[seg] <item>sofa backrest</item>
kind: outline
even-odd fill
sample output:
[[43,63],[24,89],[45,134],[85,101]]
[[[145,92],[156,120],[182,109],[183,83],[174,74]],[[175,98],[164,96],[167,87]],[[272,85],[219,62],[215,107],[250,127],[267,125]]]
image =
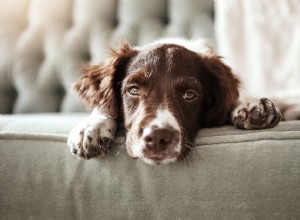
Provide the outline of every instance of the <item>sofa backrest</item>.
[[83,0],[53,0],[49,1],[31,0],[1,0],[0,13],[0,113],[59,112],[65,112],[84,111],[84,107],[78,99],[76,95],[70,92],[71,84],[80,74],[80,69],[87,63],[96,64],[106,56],[108,47],[116,48],[121,40],[126,39],[133,45],[141,45],[162,37],[181,37],[189,39],[205,38],[213,41],[214,37],[213,16],[213,0]]

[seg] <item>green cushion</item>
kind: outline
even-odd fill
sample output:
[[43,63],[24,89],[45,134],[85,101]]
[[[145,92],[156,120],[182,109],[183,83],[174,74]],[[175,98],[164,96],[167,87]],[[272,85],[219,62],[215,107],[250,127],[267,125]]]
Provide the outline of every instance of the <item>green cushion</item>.
[[85,115],[57,115],[17,115],[0,117],[0,218],[7,219],[300,219],[300,121],[282,122],[277,128],[258,131],[250,131],[238,130],[231,126],[203,130],[199,132],[196,142],[197,147],[184,161],[165,166],[150,166],[128,157],[122,145],[125,137],[118,137],[111,151],[107,156],[86,161],[77,159],[69,151],[66,145],[67,132]]

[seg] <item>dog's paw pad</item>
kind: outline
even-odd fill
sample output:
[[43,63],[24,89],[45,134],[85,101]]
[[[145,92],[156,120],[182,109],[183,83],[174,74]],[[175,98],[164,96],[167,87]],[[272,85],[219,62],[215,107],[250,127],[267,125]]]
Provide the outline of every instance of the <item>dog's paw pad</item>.
[[112,140],[114,136],[115,126],[116,128],[115,122],[111,120],[95,121],[84,120],[76,126],[70,133],[68,139],[68,145],[70,149],[71,153],[77,156],[81,159],[89,159],[93,157],[100,156],[107,154],[109,150],[109,145]]
[[242,129],[256,129],[271,128],[277,125],[281,119],[281,113],[279,109],[273,104],[273,102],[266,98],[262,98],[262,99],[257,100],[244,104],[240,105],[233,111],[232,118],[233,123],[239,128]]

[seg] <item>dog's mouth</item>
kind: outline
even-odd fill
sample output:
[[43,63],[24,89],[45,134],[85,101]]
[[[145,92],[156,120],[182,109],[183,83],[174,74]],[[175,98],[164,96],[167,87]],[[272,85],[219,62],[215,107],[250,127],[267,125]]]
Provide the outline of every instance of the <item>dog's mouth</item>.
[[172,158],[160,158],[156,157],[148,158],[146,157],[141,159],[147,164],[154,165],[164,165],[174,162],[178,161],[177,160],[177,158],[176,157]]
[[154,165],[164,165],[169,163],[176,162],[179,158],[180,153],[175,152],[171,154],[166,154],[148,155],[144,153],[142,156],[138,157],[133,156],[129,155],[135,160],[139,159],[141,160],[147,164]]
[[145,159],[144,158],[144,162],[146,162],[148,164],[153,164],[158,165],[163,164],[164,159],[159,157],[149,157]]
[[126,145],[129,156],[138,158],[147,164],[155,165],[166,164],[177,161],[181,154],[182,148],[182,134],[181,129],[176,119],[170,111],[165,109],[159,109],[156,113],[156,117],[152,119],[144,125],[142,124],[146,123],[138,120],[131,126],[126,135]]
[[153,155],[154,154],[150,155],[144,154],[142,158],[141,156],[141,161],[142,159],[145,163],[153,165],[159,165],[164,164],[162,165],[168,164],[174,162],[175,162],[179,159],[178,158],[179,153],[175,152],[166,154],[168,153],[166,153]]
[[[147,140],[147,138],[143,137],[134,142],[132,141],[128,141],[126,145],[128,155],[134,159],[139,159],[147,164],[154,165],[163,165],[178,161],[181,157],[180,158],[182,148],[180,138],[178,133],[176,133],[176,137],[171,139],[167,142],[163,140],[159,141],[151,141]],[[127,140],[133,140],[132,138],[127,138]]]
[[164,158],[160,156],[152,156],[150,157],[146,157],[149,159],[154,161],[158,161],[158,162],[163,160]]

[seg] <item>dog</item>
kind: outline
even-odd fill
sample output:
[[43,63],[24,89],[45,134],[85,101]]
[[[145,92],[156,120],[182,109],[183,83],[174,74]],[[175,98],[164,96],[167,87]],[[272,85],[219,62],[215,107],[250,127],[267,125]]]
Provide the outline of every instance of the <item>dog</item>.
[[118,126],[122,125],[126,134],[126,149],[129,156],[136,159],[140,159],[148,164],[166,164],[183,159],[193,147],[192,143],[199,129],[232,124],[240,129],[260,129],[271,128],[277,125],[282,117],[280,110],[276,107],[272,101],[266,98],[245,100],[239,79],[210,46],[205,43],[197,43],[197,47],[188,41],[176,41],[160,41],[141,47],[132,47],[127,42],[123,43],[118,51],[112,50],[111,56],[101,64],[87,67],[84,73],[74,85],[74,89],[85,102],[89,106],[93,109],[90,115],[78,123],[71,131],[68,138],[68,145],[72,153],[80,158],[86,159],[107,153],[109,144],[114,138]]

